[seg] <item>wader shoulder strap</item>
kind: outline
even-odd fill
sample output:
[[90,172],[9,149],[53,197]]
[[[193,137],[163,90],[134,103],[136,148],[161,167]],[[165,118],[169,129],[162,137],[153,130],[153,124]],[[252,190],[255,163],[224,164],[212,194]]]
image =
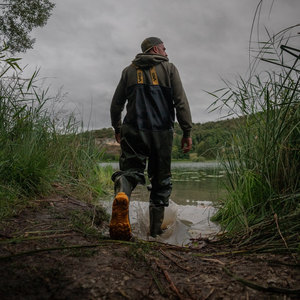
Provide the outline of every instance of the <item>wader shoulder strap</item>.
[[137,80],[138,84],[143,84],[144,83],[143,78],[143,74],[141,69],[137,69]]
[[[154,66],[150,68],[150,72],[152,83],[153,85],[157,85],[159,84],[158,81],[157,75],[156,73],[155,66]],[[143,74],[142,70],[141,69],[137,69],[137,80],[138,84],[142,84],[144,83]]]
[[158,80],[155,68],[155,66],[154,66],[150,68],[150,72],[153,85],[158,85]]

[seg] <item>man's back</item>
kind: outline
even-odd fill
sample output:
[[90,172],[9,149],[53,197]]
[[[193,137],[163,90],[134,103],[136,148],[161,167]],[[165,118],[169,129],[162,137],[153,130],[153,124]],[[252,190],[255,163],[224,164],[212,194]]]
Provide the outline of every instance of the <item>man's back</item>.
[[139,53],[128,67],[123,70],[121,79],[114,95],[111,107],[112,126],[116,129],[121,123],[120,116],[125,104],[126,100],[129,100],[126,108],[127,112],[124,120],[124,124],[130,124],[141,129],[158,130],[168,130],[173,128],[174,118],[174,107],[176,110],[177,118],[185,136],[189,136],[192,124],[189,107],[186,95],[182,85],[178,71],[174,64],[170,63],[167,57],[159,54]]

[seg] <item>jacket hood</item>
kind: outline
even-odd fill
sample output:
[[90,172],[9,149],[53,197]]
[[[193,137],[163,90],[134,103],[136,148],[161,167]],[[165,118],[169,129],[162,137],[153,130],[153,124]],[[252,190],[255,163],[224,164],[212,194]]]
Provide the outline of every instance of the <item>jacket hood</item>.
[[132,62],[135,67],[142,68],[148,68],[159,64],[163,62],[169,61],[168,57],[158,54],[138,53],[135,58]]

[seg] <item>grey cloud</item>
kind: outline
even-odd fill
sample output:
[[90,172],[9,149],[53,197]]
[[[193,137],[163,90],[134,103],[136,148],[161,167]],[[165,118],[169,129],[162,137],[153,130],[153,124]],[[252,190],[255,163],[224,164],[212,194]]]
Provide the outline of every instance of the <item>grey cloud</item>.
[[[37,67],[41,67],[41,76],[47,77],[53,93],[61,87],[68,93],[69,106],[79,111],[85,124],[91,123],[93,128],[110,127],[109,108],[111,99],[123,69],[130,64],[134,57],[140,50],[141,41],[148,36],[159,36],[164,41],[170,59],[178,68],[187,94],[190,100],[194,122],[204,122],[218,118],[218,113],[208,114],[207,109],[214,99],[203,91],[214,91],[224,86],[221,78],[232,79],[237,74],[245,74],[248,66],[248,51],[250,31],[256,7],[259,1],[239,0],[186,0],[154,0],[150,1],[130,0],[123,1],[97,0],[80,1],[76,0],[58,1],[48,24],[43,28],[34,31],[31,35],[37,39],[34,49],[23,55],[23,65],[29,64],[25,74],[29,74]],[[300,5],[298,0],[275,0],[270,16],[269,11],[273,0],[264,0],[260,23],[269,27],[275,32],[298,22],[298,9]],[[265,39],[264,30],[260,30],[260,38]],[[257,39],[255,30],[253,39]]]

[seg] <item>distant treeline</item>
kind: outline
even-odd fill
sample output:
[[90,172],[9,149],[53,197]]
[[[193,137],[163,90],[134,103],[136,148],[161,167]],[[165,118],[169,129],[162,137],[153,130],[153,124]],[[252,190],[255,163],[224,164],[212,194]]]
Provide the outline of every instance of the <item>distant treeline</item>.
[[[175,123],[174,132],[174,139],[172,157],[174,159],[189,159],[191,158],[195,161],[199,161],[207,159],[215,159],[217,155],[221,154],[222,150],[231,138],[235,133],[238,127],[238,125],[243,119],[233,118],[224,120],[214,121],[203,123],[193,123],[192,134],[193,144],[191,154],[185,154],[180,150],[181,144],[182,131],[178,123]],[[103,129],[94,130],[93,133],[95,138],[100,139],[106,139],[110,138],[114,139],[114,132],[113,128],[101,128]]]

